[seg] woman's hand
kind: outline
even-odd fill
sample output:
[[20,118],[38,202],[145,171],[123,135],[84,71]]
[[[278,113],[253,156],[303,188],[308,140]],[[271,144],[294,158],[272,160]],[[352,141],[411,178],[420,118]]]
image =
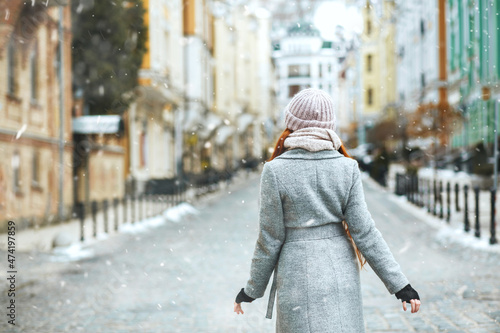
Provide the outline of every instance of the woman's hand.
[[[420,300],[416,299],[412,299],[410,300],[411,308],[411,313],[415,313],[418,312],[421,304]],[[403,301],[402,303],[403,307],[404,312],[405,311],[407,310],[406,301]]]
[[238,303],[234,302],[234,312],[238,314],[244,314],[244,312],[241,307],[241,303]]
[[241,303],[244,302],[251,302],[256,299],[249,296],[244,292],[244,288],[242,288],[236,298],[234,304],[234,312],[238,314],[244,314],[244,313],[241,307]]
[[410,284],[409,284],[405,286],[405,287],[395,294],[396,298],[400,299],[402,301],[403,305],[403,310],[406,311],[407,309],[407,303],[408,301],[411,305],[411,313],[415,313],[418,312],[421,304],[420,299],[420,298],[417,291],[412,288]]

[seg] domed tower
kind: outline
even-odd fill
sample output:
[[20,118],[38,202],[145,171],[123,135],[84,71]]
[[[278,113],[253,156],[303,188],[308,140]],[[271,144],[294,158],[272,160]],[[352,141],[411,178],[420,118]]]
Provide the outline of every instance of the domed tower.
[[[273,57],[275,61],[278,85],[278,101],[281,111],[286,106],[291,98],[299,91],[306,88],[315,88],[324,90],[333,96],[335,101],[338,73],[338,54],[336,45],[332,42],[323,40],[318,29],[308,22],[303,22],[294,24],[287,29],[287,35],[274,45],[274,50]],[[282,124],[283,116],[280,112],[277,121],[278,124]]]

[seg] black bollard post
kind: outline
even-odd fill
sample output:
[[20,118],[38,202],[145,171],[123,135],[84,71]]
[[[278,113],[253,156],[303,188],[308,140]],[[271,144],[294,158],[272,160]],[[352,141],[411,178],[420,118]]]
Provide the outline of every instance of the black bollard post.
[[78,202],[80,203],[77,203],[78,210],[78,215],[80,222],[80,241],[84,242],[84,231],[85,213],[85,204],[82,202]]
[[449,224],[450,223],[451,213],[451,185],[448,181],[446,188],[447,196],[447,213],[446,220]]
[[93,236],[96,237],[97,235],[97,214],[98,206],[97,201],[93,200],[91,204],[91,211],[93,223]]
[[400,182],[399,175],[400,174],[396,173],[395,178],[396,183],[395,186],[395,194],[398,195],[399,195],[399,190]]
[[434,194],[433,215],[436,216],[437,214],[437,208],[438,198],[437,191],[438,193],[437,186],[437,182],[434,178],[433,185],[433,196]]
[[147,196],[144,192],[141,196],[142,207],[141,212],[141,220],[145,220],[148,216],[147,207]]
[[136,194],[132,194],[131,199],[131,223],[134,224],[136,219],[136,201],[137,196]]
[[422,179],[417,176],[417,185],[418,201],[418,205],[419,207],[423,207],[423,184]]
[[118,198],[114,198],[113,202],[114,208],[114,213],[115,217],[114,222],[114,230],[116,231],[118,230],[119,220],[119,200]]
[[459,212],[460,212],[459,199],[459,185],[457,182],[455,185],[455,203],[456,211]]
[[107,233],[108,233],[108,200],[103,200],[102,204],[103,212],[104,232]]
[[124,224],[128,223],[128,214],[127,199],[128,201],[127,195],[124,195],[123,200],[122,198],[123,210],[123,219],[122,223]]
[[468,185],[464,185],[464,231],[469,233],[470,229],[469,215],[468,208],[468,192],[469,188]]
[[427,207],[428,213],[431,213],[432,195],[431,196],[432,192],[431,180],[429,178],[427,181]]
[[475,188],[474,186],[475,202],[475,234],[474,232],[475,237],[479,238],[480,236],[480,224],[479,215],[480,211],[479,204],[479,188],[477,185]]
[[496,189],[491,189],[491,209],[490,230],[490,238],[489,243],[493,245],[497,243],[496,234],[496,229],[495,231],[496,225]]
[[443,202],[443,184],[441,180],[439,183],[439,203],[440,207],[439,218],[443,219],[444,215]]

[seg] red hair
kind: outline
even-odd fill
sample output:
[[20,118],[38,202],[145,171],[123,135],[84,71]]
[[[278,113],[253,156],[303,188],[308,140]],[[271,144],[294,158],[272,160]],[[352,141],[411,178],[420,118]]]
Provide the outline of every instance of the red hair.
[[[284,142],[286,139],[293,131],[287,128],[282,132],[276,143],[273,153],[271,157],[268,161],[271,161],[285,152]],[[366,263],[366,260],[360,251],[357,247],[350,233],[349,228],[346,222],[342,220],[342,223],[354,249],[358,259],[361,270]],[[347,152],[346,148],[342,143],[338,151],[343,155],[348,158],[352,158]]]

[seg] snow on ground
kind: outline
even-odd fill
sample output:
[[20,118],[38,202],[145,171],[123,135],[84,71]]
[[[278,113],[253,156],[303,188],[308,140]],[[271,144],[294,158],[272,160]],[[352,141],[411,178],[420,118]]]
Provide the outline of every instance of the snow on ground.
[[62,262],[77,261],[83,259],[89,258],[94,256],[94,251],[91,249],[86,249],[87,245],[88,244],[76,243],[71,244],[71,245],[63,247],[55,247],[52,251],[53,256],[51,257],[51,261],[58,262]]
[[182,203],[178,205],[169,209],[168,209],[162,214],[165,220],[176,223],[179,223],[182,219],[185,216],[198,214],[198,211],[191,205],[187,203]]

